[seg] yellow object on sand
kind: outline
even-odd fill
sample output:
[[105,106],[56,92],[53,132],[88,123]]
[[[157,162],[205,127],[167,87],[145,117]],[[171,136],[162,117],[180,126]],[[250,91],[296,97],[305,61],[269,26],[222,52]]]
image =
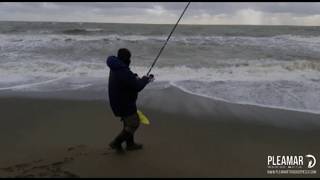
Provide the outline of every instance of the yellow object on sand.
[[138,109],[137,113],[139,117],[140,121],[140,123],[147,125],[151,124],[150,123],[150,122],[146,116],[139,110]]

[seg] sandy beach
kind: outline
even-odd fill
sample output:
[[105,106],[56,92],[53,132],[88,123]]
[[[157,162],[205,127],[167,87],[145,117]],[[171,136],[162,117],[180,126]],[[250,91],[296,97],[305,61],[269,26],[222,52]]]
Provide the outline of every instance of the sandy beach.
[[[297,155],[312,154],[319,158],[320,146],[318,139],[320,132],[316,120],[319,120],[320,115],[245,105],[231,104],[188,94],[174,88],[167,89],[150,92],[145,92],[140,96],[139,107],[151,119],[151,125],[147,126],[142,125],[136,135],[136,140],[144,144],[143,150],[118,154],[108,148],[108,144],[121,128],[121,123],[111,112],[107,101],[97,100],[75,100],[44,98],[2,97],[0,101],[1,115],[1,142],[0,177],[304,177],[319,177],[319,165],[314,166],[318,173],[314,175],[267,175],[267,155]],[[283,122],[278,125],[274,122]]]

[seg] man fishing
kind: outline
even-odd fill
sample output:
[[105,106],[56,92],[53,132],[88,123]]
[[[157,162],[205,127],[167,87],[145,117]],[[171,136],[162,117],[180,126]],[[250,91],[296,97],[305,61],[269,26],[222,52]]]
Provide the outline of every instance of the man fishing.
[[134,134],[139,126],[140,122],[139,117],[137,113],[136,101],[139,93],[146,85],[154,80],[154,76],[151,74],[147,76],[140,78],[130,70],[131,54],[129,50],[124,48],[118,50],[117,58],[116,56],[109,56],[106,63],[110,69],[108,89],[109,99],[112,110],[115,116],[120,117],[123,124],[123,128],[119,135],[109,144],[111,148],[118,151],[122,151],[122,143],[126,141],[126,150],[135,150],[142,149],[142,144],[135,143],[134,138]]
[[140,78],[129,69],[131,53],[128,49],[123,48],[118,50],[118,57],[112,56],[108,57],[107,64],[110,68],[109,83],[109,96],[110,104],[115,116],[120,117],[123,122],[123,129],[119,135],[109,144],[111,148],[122,152],[122,142],[126,141],[127,145],[126,150],[133,150],[142,149],[142,144],[134,143],[134,134],[140,124],[140,120],[137,111],[136,102],[138,94],[148,83],[154,81],[154,77],[151,73],[149,76],[149,74],[163,51],[181,19],[191,2],[188,2],[182,13],[159,52],[147,73],[147,75]]

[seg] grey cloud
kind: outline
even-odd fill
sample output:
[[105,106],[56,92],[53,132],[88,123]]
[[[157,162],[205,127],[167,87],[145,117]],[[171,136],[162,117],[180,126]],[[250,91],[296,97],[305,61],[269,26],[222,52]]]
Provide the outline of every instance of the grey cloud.
[[[167,18],[167,22],[172,23],[182,11],[186,4],[186,2],[105,2],[48,2],[50,3],[32,2],[19,3],[17,2],[0,2],[0,20],[42,20],[40,19],[53,21],[57,20],[62,21],[72,21],[87,20],[94,21],[95,17],[101,21],[109,19],[119,20],[121,22],[135,20],[140,20],[149,23],[153,15],[156,17],[161,16],[164,18],[160,21],[166,23],[165,18]],[[202,17],[201,21],[205,22],[207,18],[217,19],[218,15],[224,15],[227,17],[236,16],[242,10],[250,9],[259,12],[264,13],[264,17],[268,15],[276,17],[275,14],[291,14],[286,18],[295,17],[305,17],[310,19],[310,16],[320,15],[320,2],[311,2],[307,3],[299,2],[290,3],[290,2],[281,3],[277,2],[259,3],[251,3],[243,2],[239,3],[229,2],[192,2],[185,16],[186,19]],[[286,22],[286,20],[282,18],[281,22]],[[219,18],[219,22],[223,22],[223,20]]]

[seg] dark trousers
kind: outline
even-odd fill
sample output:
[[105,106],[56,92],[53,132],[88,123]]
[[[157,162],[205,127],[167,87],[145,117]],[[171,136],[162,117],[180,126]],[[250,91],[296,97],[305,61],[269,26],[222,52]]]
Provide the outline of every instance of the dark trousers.
[[126,142],[128,147],[129,146],[134,144],[134,134],[140,125],[140,123],[139,118],[137,113],[135,113],[133,114],[125,117],[121,117],[121,121],[123,122],[123,128],[119,135],[115,138],[113,142],[117,144],[122,144],[125,140]]

